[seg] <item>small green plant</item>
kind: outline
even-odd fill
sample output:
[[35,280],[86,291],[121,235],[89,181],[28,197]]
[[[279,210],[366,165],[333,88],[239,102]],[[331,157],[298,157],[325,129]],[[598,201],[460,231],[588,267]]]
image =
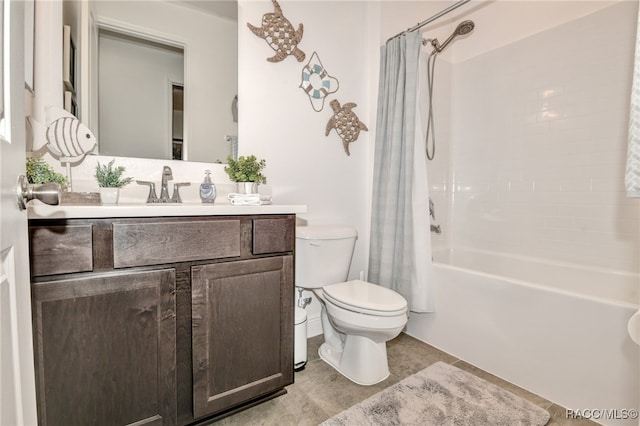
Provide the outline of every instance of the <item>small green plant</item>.
[[95,177],[98,182],[99,187],[110,188],[120,188],[132,182],[133,178],[129,177],[123,178],[121,177],[125,170],[124,166],[113,167],[115,159],[102,166],[98,161],[96,167]]
[[266,161],[262,159],[258,161],[254,154],[247,157],[241,156],[235,161],[231,156],[227,157],[227,165],[224,169],[231,181],[238,182],[247,182],[266,183],[267,179],[262,173],[262,171],[266,165]]
[[26,159],[26,175],[29,183],[38,185],[53,182],[60,184],[62,186],[68,185],[67,178],[62,174],[57,172],[41,157],[31,157]]

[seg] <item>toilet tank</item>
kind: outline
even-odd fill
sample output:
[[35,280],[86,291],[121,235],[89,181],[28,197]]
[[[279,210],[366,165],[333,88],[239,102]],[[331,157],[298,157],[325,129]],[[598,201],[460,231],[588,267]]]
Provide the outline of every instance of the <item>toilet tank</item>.
[[317,225],[313,226],[296,226],[296,246],[295,285],[299,287],[312,288],[318,288],[328,284],[343,282],[347,280],[350,266],[357,236],[357,231],[352,227],[340,225]]

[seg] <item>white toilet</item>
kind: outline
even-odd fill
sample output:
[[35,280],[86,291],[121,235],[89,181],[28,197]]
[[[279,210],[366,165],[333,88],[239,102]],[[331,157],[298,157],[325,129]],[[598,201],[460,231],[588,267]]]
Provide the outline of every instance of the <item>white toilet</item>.
[[391,290],[372,283],[356,280],[346,282],[357,236],[356,230],[348,226],[332,225],[322,226],[301,226],[296,228],[296,265],[295,270],[296,286],[312,290],[322,304],[321,318],[325,341],[319,349],[320,357],[342,374],[354,382],[363,385],[373,385],[386,379],[389,375],[386,347],[386,342],[396,337],[403,329],[407,321],[407,302],[402,296]]

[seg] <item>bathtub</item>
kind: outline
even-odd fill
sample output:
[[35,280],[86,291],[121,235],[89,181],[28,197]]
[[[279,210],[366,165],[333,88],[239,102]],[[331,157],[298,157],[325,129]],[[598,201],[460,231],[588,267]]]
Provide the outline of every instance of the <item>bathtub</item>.
[[[411,335],[562,406],[572,409],[638,409],[640,397],[640,348],[632,342],[627,332],[627,321],[638,309],[640,277],[634,274],[477,250],[454,249],[434,252],[434,276],[436,312],[424,314],[411,313],[406,332]],[[625,419],[626,413],[610,411],[607,418],[593,419],[605,425],[637,425],[639,420]]]

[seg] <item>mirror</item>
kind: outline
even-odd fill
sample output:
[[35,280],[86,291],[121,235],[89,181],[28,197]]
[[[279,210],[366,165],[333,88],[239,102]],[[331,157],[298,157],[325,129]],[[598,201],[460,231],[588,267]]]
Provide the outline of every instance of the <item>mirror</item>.
[[80,84],[76,101],[81,120],[87,124],[98,137],[98,154],[153,159],[180,159],[204,162],[223,162],[237,150],[237,1],[203,0],[158,0],[154,1],[70,0],[89,11],[76,13],[82,17],[76,38],[81,37],[78,68]]

